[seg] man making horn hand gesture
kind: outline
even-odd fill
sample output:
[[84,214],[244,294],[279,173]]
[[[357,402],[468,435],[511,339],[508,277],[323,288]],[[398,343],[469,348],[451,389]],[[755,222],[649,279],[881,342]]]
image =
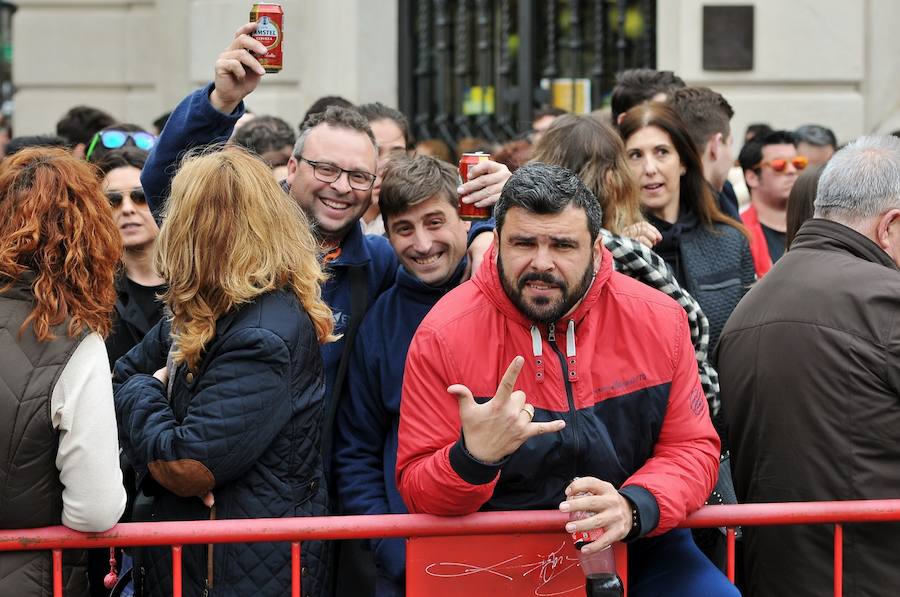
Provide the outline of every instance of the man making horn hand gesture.
[[689,531],[675,528],[705,501],[717,478],[719,447],[697,371],[684,310],[662,293],[613,271],[612,259],[600,240],[601,211],[598,201],[575,175],[563,168],[536,163],[518,169],[505,185],[495,209],[495,241],[472,279],[454,289],[435,305],[417,329],[407,355],[400,408],[397,467],[398,489],[410,512],[460,516],[480,510],[558,509],[591,513],[571,530],[604,529],[593,551],[622,538],[629,541],[629,595],[738,595],[737,591],[694,544]]

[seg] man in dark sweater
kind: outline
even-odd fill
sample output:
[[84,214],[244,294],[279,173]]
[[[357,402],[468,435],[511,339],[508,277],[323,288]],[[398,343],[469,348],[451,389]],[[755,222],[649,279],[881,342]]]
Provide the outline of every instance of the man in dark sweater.
[[[396,488],[395,473],[401,387],[407,350],[418,325],[436,302],[464,279],[466,271],[466,223],[457,215],[456,172],[452,166],[428,156],[393,159],[382,181],[380,203],[388,238],[401,263],[395,285],[379,297],[368,313],[358,333],[348,375],[348,394],[340,405],[336,429],[335,471],[340,502],[345,514],[372,514],[403,513],[407,510]],[[405,548],[403,539],[381,539],[371,541],[378,570],[376,585],[376,597],[404,595]]]

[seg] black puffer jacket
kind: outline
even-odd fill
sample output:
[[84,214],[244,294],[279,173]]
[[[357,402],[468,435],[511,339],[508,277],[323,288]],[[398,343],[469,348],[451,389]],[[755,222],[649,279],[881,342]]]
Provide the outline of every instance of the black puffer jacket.
[[731,313],[741,299],[755,281],[755,272],[748,240],[737,228],[721,223],[715,223],[713,230],[701,224],[694,215],[689,213],[682,213],[675,224],[666,223],[652,216],[647,217],[663,234],[663,241],[653,248],[663,258],[673,271],[679,283],[697,300],[709,322],[709,353],[715,348],[720,334]]
[[[218,320],[215,334],[195,371],[179,366],[172,380],[171,403],[168,399],[165,386],[151,375],[165,365],[170,345],[168,324],[165,320],[153,328],[139,345],[117,362],[114,377],[116,406],[121,442],[137,471],[138,483],[153,497],[152,520],[185,520],[210,519],[211,512],[197,496],[211,489],[215,498],[215,518],[228,519],[322,515],[327,513],[326,493],[323,486],[320,434],[324,394],[322,361],[313,324],[292,294],[281,290],[263,296]],[[290,592],[290,548],[287,542],[215,545],[210,596],[281,596]],[[144,587],[147,595],[171,595],[171,549],[148,548],[137,555],[135,569],[144,568]],[[321,543],[306,543],[302,545],[303,595],[323,595],[327,568]],[[207,580],[207,546],[185,547],[183,554],[185,595],[201,595]]]

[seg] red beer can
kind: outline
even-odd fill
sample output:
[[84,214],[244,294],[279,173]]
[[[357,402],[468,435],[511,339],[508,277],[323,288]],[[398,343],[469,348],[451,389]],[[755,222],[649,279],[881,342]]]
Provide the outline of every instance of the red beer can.
[[281,4],[271,3],[257,3],[252,6],[250,13],[250,20],[257,23],[257,29],[251,36],[266,46],[267,53],[256,57],[267,73],[276,73],[282,70],[283,64],[283,53],[282,49],[283,35],[283,10]]
[[[473,221],[488,220],[491,216],[491,211],[490,207],[482,208],[477,207],[473,204],[463,203],[460,199],[458,210],[459,217],[464,220]],[[489,160],[491,155],[481,152],[475,153],[466,153],[462,155],[459,164],[459,174],[462,185],[467,182],[469,178],[468,174],[469,168],[483,161]]]

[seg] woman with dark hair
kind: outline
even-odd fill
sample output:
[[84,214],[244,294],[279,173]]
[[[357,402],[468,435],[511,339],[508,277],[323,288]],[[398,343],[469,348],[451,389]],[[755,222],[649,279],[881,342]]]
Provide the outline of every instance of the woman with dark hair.
[[[103,337],[109,333],[115,297],[114,278],[121,251],[121,242],[94,170],[64,150],[31,148],[6,159],[0,165],[0,438],[0,528],[29,528],[63,524],[76,530],[98,532],[114,526],[125,508],[126,497],[120,473],[112,388]],[[35,596],[52,593],[51,557],[48,551],[0,552],[0,595]],[[66,595],[86,596],[85,552],[67,549],[63,556],[63,580]]]
[[[317,260],[318,245],[303,210],[283,191],[264,162],[239,147],[189,157],[174,177],[156,250],[155,265],[169,286],[163,297],[171,315],[155,326],[115,367],[115,404],[123,447],[146,495],[152,496],[152,517],[157,520],[237,519],[325,515],[327,510],[321,443],[325,388],[320,344],[334,340],[332,312],[322,300],[320,283],[326,278]],[[185,547],[183,557],[185,596],[205,595],[212,587],[218,596],[280,596],[291,592],[290,547],[287,543],[247,544]],[[171,595],[171,549],[148,548],[135,554],[136,585],[143,583],[147,597]],[[304,542],[303,595],[327,595],[327,557],[320,542]]]
[[712,192],[704,177],[699,154],[682,121],[670,107],[659,103],[649,103],[628,110],[619,126],[621,135],[625,143],[627,160],[638,182],[642,207],[647,218],[662,234],[662,240],[653,248],[670,267],[679,283],[699,302],[710,323],[710,348],[714,349],[721,331],[731,312],[755,280],[755,275],[747,233],[743,226],[720,211]]
[[136,147],[124,147],[107,153],[97,162],[97,166],[103,176],[102,185],[122,241],[124,250],[121,269],[116,279],[117,300],[113,329],[106,342],[111,368],[115,361],[140,342],[146,333],[159,321],[163,313],[163,303],[156,298],[166,290],[164,279],[157,273],[153,263],[153,253],[159,232],[159,228],[149,209],[140,181],[141,171],[149,153]]
[[788,202],[786,218],[787,222],[785,244],[785,249],[789,250],[794,237],[802,224],[807,220],[813,217],[815,200],[819,179],[826,164],[819,164],[808,168],[797,178],[791,189]]

